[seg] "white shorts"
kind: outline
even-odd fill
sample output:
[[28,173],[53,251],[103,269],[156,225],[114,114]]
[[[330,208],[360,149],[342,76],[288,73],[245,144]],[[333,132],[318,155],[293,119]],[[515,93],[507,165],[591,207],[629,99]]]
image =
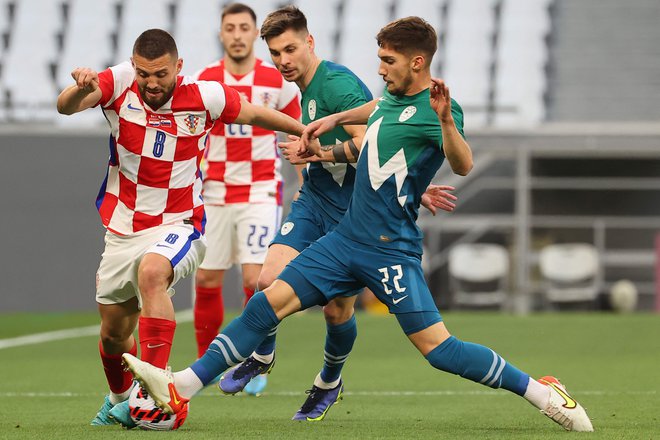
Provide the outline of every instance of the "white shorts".
[[252,204],[243,203],[220,206],[205,205],[206,219],[206,233],[208,248],[205,257],[200,266],[201,269],[212,270],[226,270],[235,264],[263,264],[269,245],[279,228],[281,221],[281,207],[277,205],[265,204]]
[[190,225],[184,224],[158,226],[129,236],[122,236],[106,231],[105,240],[105,248],[96,277],[96,301],[101,304],[115,304],[122,303],[134,297],[138,298],[140,309],[142,305],[137,276],[139,264],[146,253],[156,253],[169,259],[172,265],[174,273],[173,281],[168,291],[171,297],[175,292],[171,286],[194,271],[204,257],[206,246],[206,239]]

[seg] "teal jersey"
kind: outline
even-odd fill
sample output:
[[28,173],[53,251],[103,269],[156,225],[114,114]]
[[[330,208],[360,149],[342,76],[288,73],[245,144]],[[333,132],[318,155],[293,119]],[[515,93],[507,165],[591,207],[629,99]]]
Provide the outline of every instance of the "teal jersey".
[[[442,148],[442,132],[438,117],[429,104],[430,93],[427,89],[413,96],[393,96],[386,91],[369,118],[367,131],[358,163],[354,193],[347,213],[335,230],[339,233],[359,242],[372,246],[401,250],[421,255],[423,234],[416,224],[421,198],[445,158]],[[458,131],[463,135],[463,113],[461,107],[452,99],[452,114]]]
[[[322,61],[318,67],[312,80],[308,86],[302,93],[302,122],[306,124],[325,116],[337,113],[360,106],[372,100],[372,95],[362,81],[346,67],[327,61]],[[347,164],[319,163],[309,163],[303,174],[304,181],[300,197],[304,200],[309,200],[316,204],[322,212],[337,222],[342,218],[347,208],[354,188],[355,170],[355,164]],[[330,145],[346,141],[352,137],[342,127],[337,127],[332,131],[321,136],[320,141],[322,145]]]

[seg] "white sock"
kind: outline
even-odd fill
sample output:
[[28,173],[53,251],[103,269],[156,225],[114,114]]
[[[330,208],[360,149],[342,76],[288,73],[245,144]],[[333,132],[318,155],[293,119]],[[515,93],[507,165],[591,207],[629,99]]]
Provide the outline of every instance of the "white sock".
[[319,388],[329,390],[327,389],[332,389],[338,386],[339,383],[341,378],[339,378],[336,380],[330,383],[325,382],[321,377],[320,372],[316,377],[314,381],[314,385]]
[[190,367],[183,370],[173,373],[175,387],[180,395],[185,398],[189,399],[202,389],[205,387],[199,378]]
[[542,384],[535,380],[530,377],[528,384],[527,389],[523,397],[536,407],[542,410],[546,408],[549,402],[550,396],[550,391],[548,386]]
[[128,399],[131,392],[135,384],[135,381],[132,386],[129,389],[122,393],[117,394],[117,393],[110,392],[109,395],[109,399],[111,404],[115,405]]
[[253,352],[251,356],[256,360],[265,364],[269,364],[273,361],[274,357],[274,351],[269,354],[264,355]]

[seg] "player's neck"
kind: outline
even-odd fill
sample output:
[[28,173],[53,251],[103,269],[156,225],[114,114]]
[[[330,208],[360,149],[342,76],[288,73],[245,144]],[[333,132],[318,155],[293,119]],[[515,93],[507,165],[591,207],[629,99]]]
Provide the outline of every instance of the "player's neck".
[[310,64],[310,67],[305,73],[300,80],[296,81],[296,83],[300,90],[303,91],[308,87],[312,80],[322,60],[315,55],[314,55]]
[[252,54],[240,60],[237,60],[227,56],[224,57],[225,68],[230,74],[238,76],[242,76],[247,74],[253,70],[255,64],[256,58],[253,52]]
[[416,75],[413,82],[405,93],[406,96],[413,96],[429,88],[431,83],[431,77],[430,72],[422,72]]

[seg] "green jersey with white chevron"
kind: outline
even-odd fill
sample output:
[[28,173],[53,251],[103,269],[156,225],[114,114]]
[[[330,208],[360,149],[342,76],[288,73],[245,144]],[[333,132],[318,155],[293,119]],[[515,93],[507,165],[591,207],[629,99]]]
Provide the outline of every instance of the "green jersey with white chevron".
[[[421,197],[444,160],[445,156],[442,147],[442,130],[437,115],[430,106],[430,91],[427,89],[413,96],[394,96],[386,91],[368,120],[368,126],[358,163],[353,196],[345,216],[337,227],[336,231],[356,241],[369,245],[394,249],[421,254],[423,234],[416,224]],[[458,131],[463,135],[463,113],[461,107],[452,99],[452,114]]]
[[[312,80],[302,94],[302,123],[307,124],[328,115],[337,113],[357,107],[372,100],[372,95],[364,84],[354,73],[344,66],[327,61],[322,61],[318,67]],[[309,164],[303,172],[304,181],[300,196],[303,200],[308,199],[312,201],[327,215],[337,222],[342,218],[348,206],[353,190],[355,171],[355,164],[347,164],[324,162],[315,162]],[[351,139],[350,135],[341,127],[337,127],[319,138],[321,145],[331,145]]]

